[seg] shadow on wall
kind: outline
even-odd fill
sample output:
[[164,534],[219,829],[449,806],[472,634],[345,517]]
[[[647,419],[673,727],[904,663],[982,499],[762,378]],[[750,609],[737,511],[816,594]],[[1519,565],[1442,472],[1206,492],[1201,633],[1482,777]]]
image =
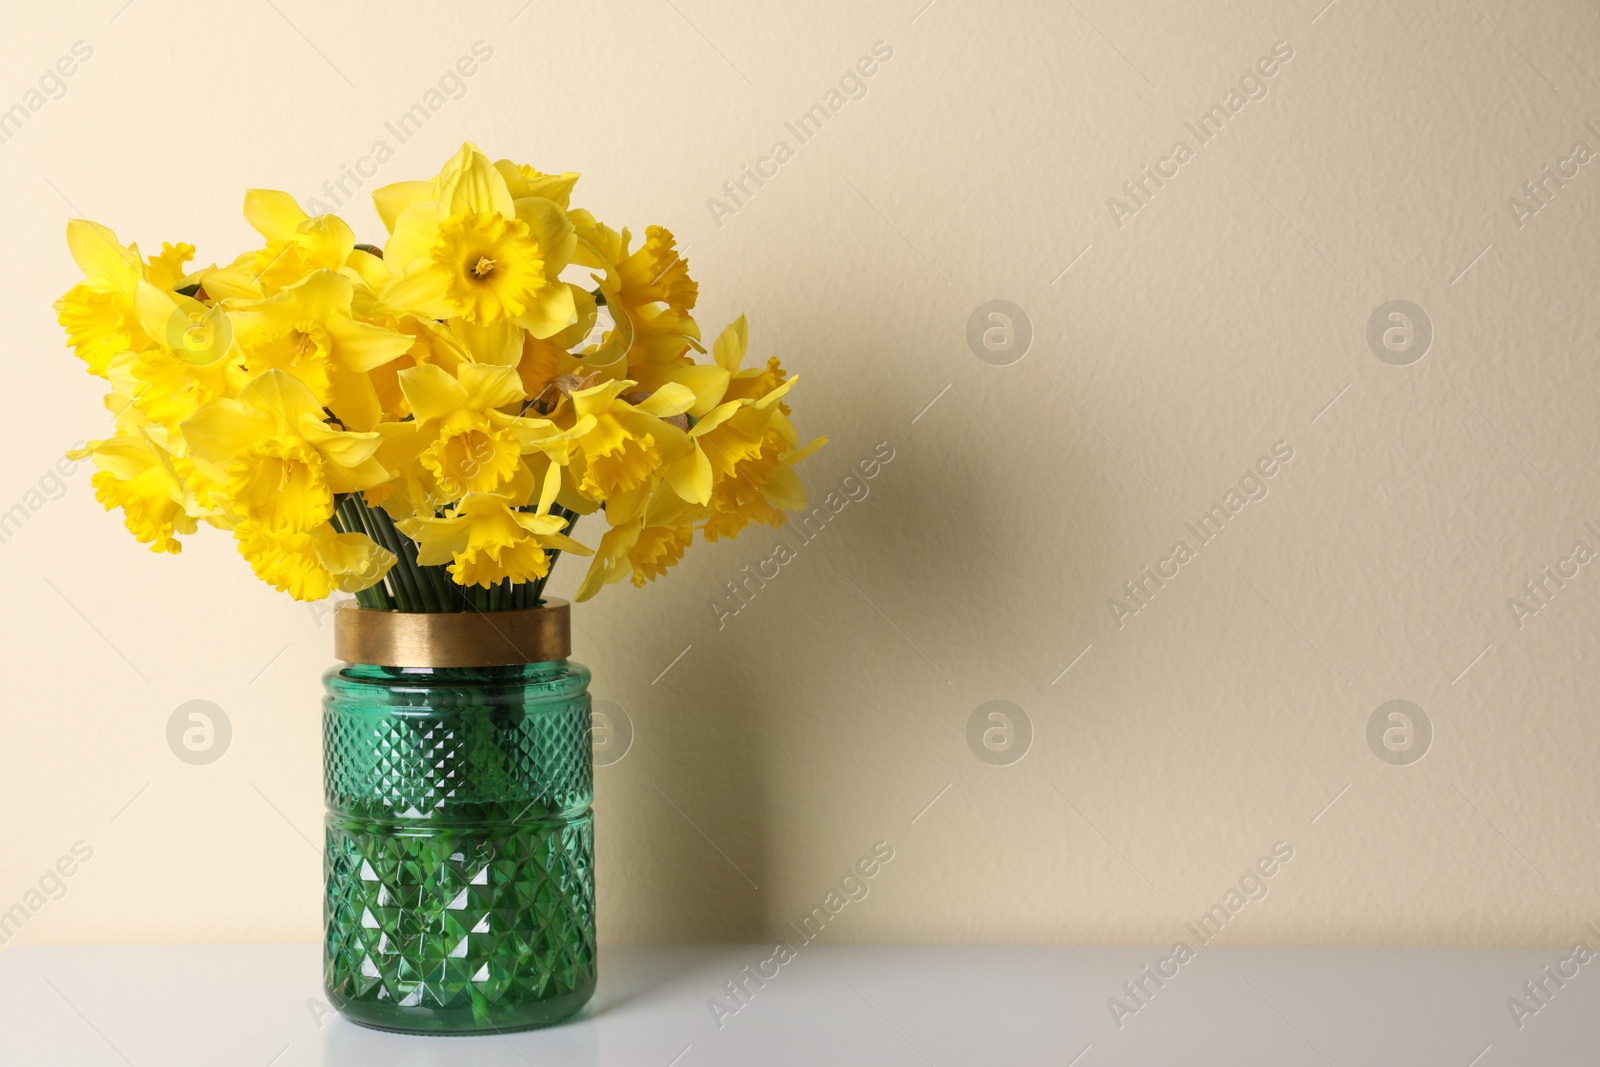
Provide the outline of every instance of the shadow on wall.
[[[717,638],[706,591],[791,531],[759,529],[668,576],[687,587],[642,590],[654,603],[643,613],[610,601],[591,642],[597,660],[649,647],[665,666],[678,644],[693,641],[693,652],[655,685],[637,662],[596,663],[596,697],[606,697],[612,673],[645,679],[616,692],[634,721],[635,744],[624,761],[597,769],[600,924],[605,942],[767,941],[791,935],[786,904],[828,888],[834,862],[800,886],[774,883],[801,869],[790,849],[814,857],[820,847],[846,864],[880,838],[898,839],[923,797],[891,795],[882,782],[915,780],[920,769],[959,772],[969,759],[965,723],[978,704],[1001,697],[1025,703],[1039,730],[1061,734],[1063,698],[1048,683],[1092,635],[1126,523],[1084,514],[1064,527],[1011,519],[1019,494],[1045,492],[1058,499],[1106,499],[1113,471],[1092,452],[1100,439],[1063,402],[1057,416],[1075,425],[1047,434],[1051,454],[997,471],[998,442],[976,449],[1007,395],[1050,371],[1041,365],[1010,381],[958,385],[945,399],[944,426],[908,426],[902,405],[886,402],[811,462],[804,477],[815,508],[886,441],[894,455],[868,483],[870,494],[851,503],[798,551],[799,558]],[[658,612],[688,613],[679,638],[662,640]],[[1031,607],[997,616],[972,609],[996,601]],[[1031,671],[1017,671],[1018,650],[1039,661]],[[951,907],[980,912],[987,903],[976,898]],[[934,845],[955,854],[960,841]]]
[[[762,711],[753,678],[760,674],[761,663],[723,659],[702,671],[714,683],[686,682],[676,692],[663,684],[627,709],[636,737],[625,760],[596,770],[598,892],[602,942],[729,942],[759,940],[767,935],[760,887],[770,870],[771,837],[758,723]],[[627,648],[629,636],[613,632],[612,638]]]

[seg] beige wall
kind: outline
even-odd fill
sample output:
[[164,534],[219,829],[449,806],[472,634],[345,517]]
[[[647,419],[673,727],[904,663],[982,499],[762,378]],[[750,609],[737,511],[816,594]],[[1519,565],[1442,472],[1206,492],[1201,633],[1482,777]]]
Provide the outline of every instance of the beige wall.
[[[80,39],[94,55],[0,150],[9,371],[0,398],[0,506],[41,504],[0,548],[5,666],[0,911],[81,841],[94,853],[25,926],[20,941],[314,940],[320,927],[319,678],[332,644],[315,613],[257,584],[221,534],[195,538],[180,560],[144,552],[99,507],[81,470],[56,501],[28,495],[73,440],[104,432],[96,387],[64,350],[48,305],[73,279],[62,223],[81,213],[146,246],[186,238],[210,261],[245,247],[241,190],[277,186],[308,199],[383,138],[396,155],[368,185],[430,174],[459,142],[584,175],[577,200],[618,225],[668,224],[688,248],[708,331],[746,309],[757,354],[778,353],[804,377],[794,401],[801,430],[834,439],[803,471],[818,500],[885,441],[894,457],[788,566],[720,629],[713,599],[772,551],[776,531],[696,549],[668,580],[641,591],[615,586],[576,614],[576,654],[637,729],[633,750],[597,773],[602,933],[609,940],[765,939],[824,900],[848,866],[886,840],[895,856],[824,935],[842,941],[1170,942],[1278,846],[1294,853],[1226,926],[1228,943],[1559,944],[1600,913],[1595,837],[1600,564],[1584,566],[1535,613],[1512,611],[1524,582],[1599,541],[1595,347],[1599,165],[1587,165],[1520,221],[1509,200],[1583,144],[1600,151],[1600,23],[1584,4],[1301,2],[974,4],[962,0],[756,5],[719,1],[443,5],[426,18],[293,0],[218,9],[107,1],[9,11],[0,41],[0,106],[9,106]],[[225,709],[234,738],[215,765],[180,763],[164,738],[174,708],[198,698]],[[1024,308],[1036,337],[1010,366],[981,362],[965,340],[975,308],[998,297]],[[1021,762],[993,767],[968,748],[968,718],[991,699],[1023,708],[1035,737]],[[1396,767],[1368,748],[1368,719],[1390,699],[1414,701],[1433,725],[1426,759]],[[1421,361],[1394,367],[1368,346],[1368,318],[1396,298],[1424,309],[1433,339]],[[385,129],[480,40],[494,53],[408,144]],[[785,129],[880,40],[894,53],[808,144]],[[1205,546],[1186,528],[1275,449],[1293,454]],[[1278,46],[1273,77],[1206,144],[1186,129]],[[731,215],[706,203],[782,138],[794,154]],[[1108,603],[1183,540],[1194,554],[1136,613]],[[1177,172],[1136,202],[1122,192],[1148,166]],[[345,212],[361,234],[381,233],[361,202]]]

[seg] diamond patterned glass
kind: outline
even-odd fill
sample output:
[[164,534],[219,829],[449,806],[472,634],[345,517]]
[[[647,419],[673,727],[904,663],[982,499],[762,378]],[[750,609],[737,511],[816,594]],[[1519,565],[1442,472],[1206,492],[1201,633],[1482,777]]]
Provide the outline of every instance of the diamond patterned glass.
[[591,996],[596,981],[589,672],[579,664],[563,661],[504,667],[431,669],[344,665],[324,674],[324,778],[327,807],[324,983],[332,1005],[357,1023],[402,1032],[467,1033],[526,1029],[558,1022],[577,1012]]

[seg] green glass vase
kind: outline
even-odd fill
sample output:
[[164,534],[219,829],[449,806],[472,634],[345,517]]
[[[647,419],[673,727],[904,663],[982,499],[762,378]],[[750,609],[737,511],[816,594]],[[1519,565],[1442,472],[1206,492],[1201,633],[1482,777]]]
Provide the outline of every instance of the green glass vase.
[[521,1030],[559,1022],[581,1010],[596,986],[596,950],[589,670],[576,663],[560,660],[503,666],[432,668],[344,664],[324,674],[324,770],[327,807],[324,981],[328,999],[343,1015],[365,1026],[411,1033],[457,1034]]

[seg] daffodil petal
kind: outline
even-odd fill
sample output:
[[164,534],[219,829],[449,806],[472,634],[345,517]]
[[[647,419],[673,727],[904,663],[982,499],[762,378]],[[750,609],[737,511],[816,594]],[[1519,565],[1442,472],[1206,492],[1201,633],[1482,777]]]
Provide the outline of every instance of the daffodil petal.
[[577,303],[569,284],[557,282],[541,289],[527,309],[516,321],[536,338],[541,339],[551,337],[577,322]]
[[333,430],[315,416],[303,416],[299,428],[306,441],[310,443],[330,461],[339,467],[354,468],[360,466],[373,457],[382,443],[382,436],[372,431],[362,432]]
[[455,214],[466,211],[497,214],[510,218],[515,215],[515,208],[504,178],[483,154],[468,141],[441,173],[439,183],[439,200],[446,214]]
[[691,437],[698,437],[706,435],[721,425],[738,412],[743,407],[748,405],[749,401],[743,400],[726,402],[706,414],[704,414],[689,432]]
[[700,419],[722,403],[731,379],[731,372],[715,364],[695,364],[671,372],[671,380],[684,384],[694,392],[694,403],[688,410],[688,414]]
[[792,450],[780,456],[780,462],[791,466],[797,463],[818,451],[828,443],[829,439],[825,434],[813,440],[806,445]]
[[113,231],[106,227],[83,219],[71,219],[67,225],[67,239],[69,250],[75,262],[86,277],[111,282],[124,292],[131,293],[134,284],[144,273],[137,254],[119,243]]
[[381,422],[383,413],[381,402],[369,376],[339,365],[329,367],[329,380],[327,393],[328,407],[347,429],[357,431],[373,431]]
[[232,323],[223,308],[207,306],[189,297],[165,292],[149,282],[139,282],[134,294],[134,304],[140,326],[148,336],[155,339],[188,364],[207,366],[229,355],[233,344]]
[[566,535],[558,532],[540,534],[540,543],[548,548],[554,549],[580,556],[590,556],[594,555],[594,550]]
[[591,565],[574,599],[579,602],[592,598],[603,586],[620,580],[627,575],[629,568],[625,562],[627,553],[637,542],[642,529],[642,523],[635,521],[624,525],[612,527],[602,538]]
[[363,532],[337,533],[325,524],[312,532],[312,544],[316,559],[333,577],[335,587],[341,591],[353,593],[369,588],[382,580],[397,560],[395,554],[380,546]]
[[386,285],[381,294],[381,301],[390,308],[411,312],[429,318],[443,318],[450,314],[451,306],[447,298],[449,279],[448,275],[424,261]]
[[294,236],[298,227],[309,218],[295,199],[287,192],[263,189],[251,189],[246,191],[244,199],[244,214],[247,222],[268,241],[288,241]]
[[323,323],[333,341],[336,362],[348,370],[364,374],[397,358],[407,352],[414,342],[410,337],[387,329],[341,316],[336,316]]
[[580,416],[598,414],[606,409],[617,396],[638,383],[627,379],[619,379],[608,382],[604,382],[586,389],[574,390],[570,395],[576,414]]
[[668,382],[663,384],[636,406],[639,411],[661,418],[671,417],[688,411],[696,402],[696,395],[689,387],[675,382]]
[[461,383],[440,367],[431,363],[402,369],[398,376],[401,389],[417,421],[424,422],[447,415],[465,406],[469,394]]
[[346,223],[336,215],[326,214],[305,220],[298,226],[294,241],[305,249],[308,260],[318,266],[337,269],[344,266],[355,245],[354,233]]
[[351,279],[335,270],[319,269],[312,272],[298,282],[257,306],[269,308],[275,305],[282,307],[296,317],[322,322],[335,314],[349,314],[354,290]]
[[225,464],[251,444],[274,434],[275,422],[272,416],[238,400],[226,398],[220,398],[203,405],[178,427],[184,440],[195,455],[213,464]]
[[439,220],[438,206],[434,201],[411,204],[401,212],[391,230],[391,235],[384,249],[384,262],[396,273],[404,273],[416,260],[427,258],[439,237]]
[[697,447],[671,466],[667,475],[668,481],[675,492],[685,500],[693,503],[706,504],[710,501],[713,484],[713,473],[709,459],[701,449]]
[[321,407],[312,391],[297,378],[283,370],[273,369],[259,374],[241,389],[238,396],[240,401],[279,419],[288,427],[296,427],[302,422],[302,416],[311,416],[316,423],[321,421]]
[[537,510],[537,514],[547,514],[559,494],[561,486],[561,469],[559,465],[551,462],[542,482]]
[[419,518],[400,521],[397,525],[399,530],[418,544],[418,563],[424,566],[435,566],[451,562],[454,555],[465,550],[471,534],[470,520],[463,518]]
[[430,180],[422,181],[413,180],[394,183],[376,189],[372,194],[375,207],[387,231],[393,232],[400,214],[407,208],[415,204],[433,200],[434,182]]
[[792,469],[786,466],[780,466],[772,471],[768,481],[761,488],[763,497],[775,507],[788,511],[797,511],[803,509],[807,503],[806,493],[798,477]]
[[538,196],[531,196],[516,200],[514,210],[515,216],[527,223],[547,262],[557,268],[565,266],[571,259],[576,248],[577,239],[573,225],[565,211],[551,200]]
[[739,370],[748,349],[748,323],[745,315],[741,314],[738,319],[727,327],[713,344],[713,357],[718,364],[731,373],[735,373]]
[[458,379],[466,394],[466,405],[474,410],[482,411],[509,406],[522,400],[526,395],[515,366],[494,366],[467,362],[459,368]]
[[394,278],[394,272],[381,256],[357,248],[348,258],[343,270],[346,275],[375,293],[379,292]]
[[776,406],[779,401],[790,391],[799,380],[800,375],[794,375],[787,378],[783,383],[753,402],[753,406],[761,410],[769,409]]
[[462,318],[452,318],[449,324],[450,329],[475,362],[513,367],[520,362],[523,346],[524,333],[514,322],[501,321],[483,325],[474,324]]

